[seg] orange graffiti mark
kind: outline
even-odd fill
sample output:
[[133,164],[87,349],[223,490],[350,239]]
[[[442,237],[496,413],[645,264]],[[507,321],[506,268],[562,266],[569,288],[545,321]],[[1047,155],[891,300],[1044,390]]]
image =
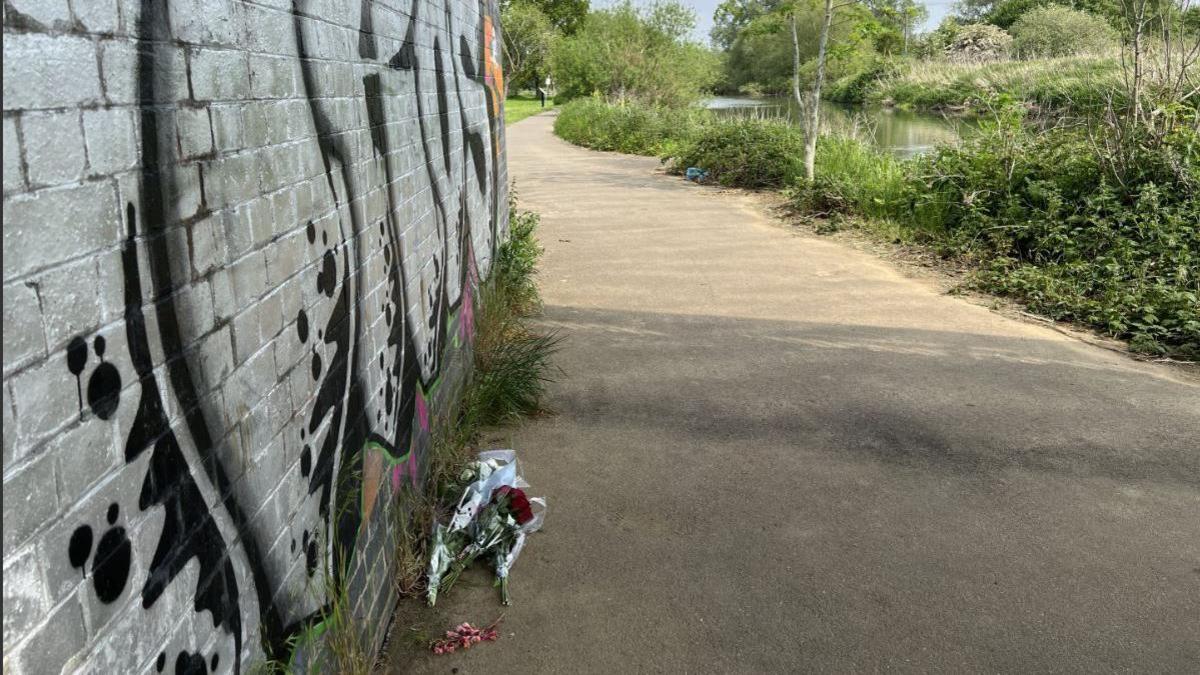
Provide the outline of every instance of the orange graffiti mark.
[[500,100],[504,90],[503,84],[504,78],[503,71],[498,56],[497,42],[498,36],[491,16],[484,16],[484,36],[485,40],[484,53],[485,79],[497,110],[499,109]]

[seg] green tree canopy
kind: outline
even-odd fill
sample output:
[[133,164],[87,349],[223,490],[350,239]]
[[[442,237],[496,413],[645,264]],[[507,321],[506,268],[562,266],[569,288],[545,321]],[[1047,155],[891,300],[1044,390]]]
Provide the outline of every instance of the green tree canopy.
[[694,12],[676,0],[660,0],[639,8],[627,0],[609,8],[591,11],[575,34],[559,40],[552,51],[552,68],[558,87],[558,99],[563,100],[596,94],[612,100],[634,99],[656,105],[680,105],[694,100],[718,78],[717,59],[713,52],[687,39],[695,25]]
[[501,11],[503,12],[513,4],[522,3],[533,5],[543,13],[557,30],[565,35],[573,34],[581,25],[589,10],[589,0],[501,0]]
[[502,9],[501,15],[504,56],[505,88],[537,86],[537,81],[547,72],[551,48],[558,34],[556,29],[549,19],[536,3],[529,0],[513,0]]
[[[780,94],[790,91],[793,71],[793,46],[786,16],[794,9],[797,17],[797,31],[802,63],[802,77],[807,81],[815,65],[823,8],[821,0],[797,0],[793,3],[781,3],[771,12],[759,15],[741,28],[727,54],[725,81],[729,89],[758,94]],[[830,37],[830,51],[827,69],[832,80],[864,66],[874,52],[873,40],[881,26],[865,5],[854,3],[837,9]]]

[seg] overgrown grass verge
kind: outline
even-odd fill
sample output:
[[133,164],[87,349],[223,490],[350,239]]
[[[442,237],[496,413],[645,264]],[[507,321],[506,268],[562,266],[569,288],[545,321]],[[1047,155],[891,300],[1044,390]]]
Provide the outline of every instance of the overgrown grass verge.
[[842,95],[838,100],[890,105],[911,109],[962,111],[966,113],[986,113],[990,101],[1003,94],[1023,103],[1046,110],[1078,113],[1102,110],[1111,99],[1121,106],[1121,71],[1119,59],[1109,56],[1073,56],[1058,58],[967,64],[938,61],[913,61],[896,65],[892,70],[861,74],[855,81],[835,82],[831,88]]
[[708,111],[696,108],[671,108],[648,106],[635,103],[612,104],[593,98],[574,100],[563,106],[555,122],[554,129],[556,135],[574,144],[592,149],[650,156],[659,156],[673,153],[680,145],[693,137],[699,130],[713,121],[713,116]]

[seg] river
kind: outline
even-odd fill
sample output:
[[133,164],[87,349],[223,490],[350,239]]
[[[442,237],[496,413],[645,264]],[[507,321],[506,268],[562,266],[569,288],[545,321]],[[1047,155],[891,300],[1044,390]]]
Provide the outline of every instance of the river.
[[[960,137],[960,128],[971,123],[932,114],[918,113],[880,107],[866,108],[821,101],[822,127],[826,132],[848,133],[870,141],[879,148],[885,149],[900,157],[909,157],[931,151],[937,144],[954,142]],[[717,97],[707,101],[706,107],[721,115],[744,117],[785,118],[794,123],[799,123],[799,108],[792,97],[751,98],[745,97]]]

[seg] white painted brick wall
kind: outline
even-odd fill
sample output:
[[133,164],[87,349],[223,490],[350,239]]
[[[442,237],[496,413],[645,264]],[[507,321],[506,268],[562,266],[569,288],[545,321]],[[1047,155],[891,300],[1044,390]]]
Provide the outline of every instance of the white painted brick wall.
[[[390,519],[399,486],[419,479],[430,424],[417,411],[440,406],[465,371],[471,335],[459,318],[471,279],[487,275],[496,242],[507,233],[507,192],[496,5],[488,2],[334,0],[8,0],[5,13],[3,78],[3,301],[4,669],[5,673],[158,672],[201,663],[211,672],[246,670],[267,655],[288,659],[286,642],[319,620],[328,568],[338,560],[370,643],[379,645],[393,599]],[[341,503],[363,519],[344,525],[333,516]],[[402,49],[416,55],[411,68],[388,65]],[[468,137],[485,150],[474,155]]]

